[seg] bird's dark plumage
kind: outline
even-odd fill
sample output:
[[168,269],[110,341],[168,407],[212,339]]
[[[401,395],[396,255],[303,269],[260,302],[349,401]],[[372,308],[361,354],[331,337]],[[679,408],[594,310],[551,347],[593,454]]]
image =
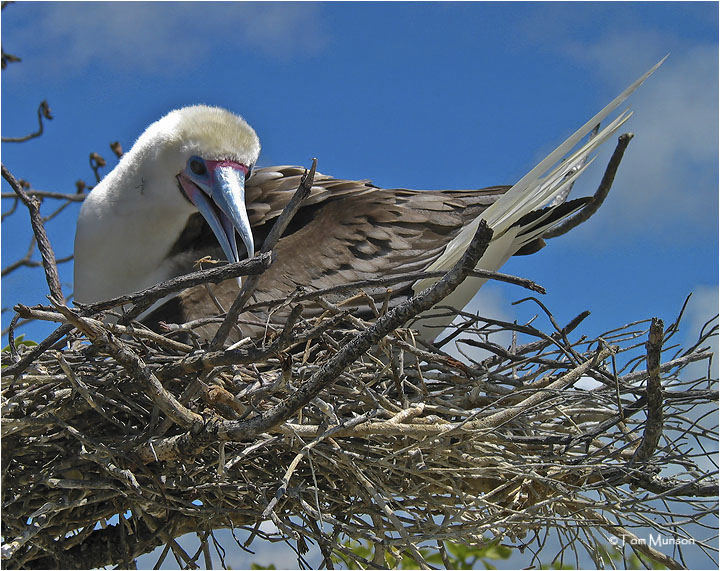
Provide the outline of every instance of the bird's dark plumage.
[[[252,302],[264,301],[285,297],[301,286],[324,288],[340,283],[423,270],[438,258],[446,245],[466,223],[475,218],[510,187],[502,186],[473,191],[419,191],[377,188],[368,181],[353,181],[336,179],[318,173],[309,196],[274,249],[276,261],[261,277]],[[272,225],[296,190],[305,171],[302,167],[287,166],[257,169],[246,185],[246,204],[256,243],[259,249]],[[192,271],[195,260],[205,256],[221,259],[222,253],[216,238],[200,214],[193,216],[172,252],[178,262],[178,274]],[[145,319],[153,327],[158,321],[179,322],[194,320],[217,314],[218,310],[206,288],[201,286],[182,293]],[[265,328],[267,313],[261,312],[241,315],[248,333],[255,333]],[[213,288],[216,298],[231,303],[238,291],[236,282],[229,280]],[[407,295],[410,283],[393,288],[395,295]],[[197,331],[206,338],[216,327],[208,326]],[[249,327],[248,320],[257,325]]]
[[[498,186],[475,190],[427,191],[377,188],[368,181],[341,180],[317,173],[311,193],[274,249],[276,261],[261,277],[251,303],[286,297],[300,287],[323,288],[354,281],[424,270],[441,255],[445,247],[461,230],[508,190],[510,186]],[[246,205],[256,244],[260,248],[272,225],[296,190],[305,171],[302,167],[285,166],[257,169],[246,185]],[[205,256],[221,259],[222,253],[216,238],[202,217],[198,214],[193,216],[171,253],[178,262],[178,275],[192,271],[196,260]],[[205,318],[220,312],[206,289],[200,286],[184,292],[150,314],[144,321],[156,329],[159,322],[180,323]],[[242,331],[251,335],[266,329],[268,314],[264,309],[241,315]],[[229,307],[238,292],[236,281],[229,280],[211,288],[216,298]],[[392,286],[393,298],[404,299],[411,293],[410,283]],[[561,218],[580,205],[577,200],[564,204],[553,218]],[[206,338],[211,337],[218,324],[199,327],[197,332]],[[524,247],[525,253],[536,251],[544,244],[537,238]],[[521,222],[521,226],[530,225],[543,211],[530,212]],[[287,313],[281,310],[273,314],[274,321]],[[386,289],[373,291],[380,298],[385,296]],[[306,309],[307,313],[318,309],[311,304]]]

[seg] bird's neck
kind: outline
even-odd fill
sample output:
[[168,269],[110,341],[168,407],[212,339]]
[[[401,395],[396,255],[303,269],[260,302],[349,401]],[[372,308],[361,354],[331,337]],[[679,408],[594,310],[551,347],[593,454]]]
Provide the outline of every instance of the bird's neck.
[[[153,173],[131,168],[116,168],[90,194],[83,205],[78,222],[75,245],[75,299],[80,302],[91,303],[140,290],[172,277],[173,265],[166,257],[186,224],[193,209],[179,194],[174,177],[154,178]],[[166,197],[175,195],[177,199],[168,201]]]

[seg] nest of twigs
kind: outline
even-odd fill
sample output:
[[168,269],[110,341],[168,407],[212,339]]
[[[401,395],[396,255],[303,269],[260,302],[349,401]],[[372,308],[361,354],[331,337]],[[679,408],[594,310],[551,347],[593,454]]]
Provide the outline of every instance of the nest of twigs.
[[[296,546],[300,565],[310,542],[318,544],[328,568],[338,556],[350,566],[383,567],[403,556],[428,569],[424,547],[435,546],[443,557],[445,541],[479,545],[496,541],[532,550],[531,566],[547,561],[578,566],[582,549],[601,567],[608,541],[646,562],[681,568],[688,549],[716,563],[717,494],[716,425],[717,379],[712,379],[710,342],[718,333],[713,319],[689,348],[669,344],[680,319],[666,329],[658,319],[633,323],[592,338],[572,336],[587,311],[562,328],[537,299],[552,327],[550,334],[533,326],[499,322],[437,306],[459,283],[475,277],[501,279],[538,291],[543,289],[527,280],[474,270],[494,235],[483,222],[458,264],[427,290],[397,304],[382,303],[384,288],[430,276],[408,275],[295,294],[286,299],[251,305],[257,277],[271,262],[271,249],[311,186],[314,165],[254,259],[184,276],[138,293],[72,310],[64,303],[52,256],[45,266],[53,306],[17,307],[3,359],[2,559],[7,568],[132,567],[137,556],[165,544],[158,566],[170,550],[189,568],[203,549],[208,563],[214,528],[252,529],[245,547],[264,533],[260,524],[272,520],[281,537]],[[227,314],[153,332],[134,321],[149,305],[174,291],[251,273]],[[430,345],[421,341],[411,328],[433,308],[460,317],[447,336]],[[20,318],[60,322],[59,328],[37,346],[15,346],[13,325]],[[230,332],[252,307],[275,319],[262,334],[222,348]],[[192,558],[174,540],[187,532],[199,533],[202,549]],[[209,343],[198,343],[191,332],[212,323],[218,331]],[[106,312],[120,308],[119,325],[109,325]],[[364,550],[352,549],[349,540],[364,542]],[[454,357],[445,352],[451,342],[458,349]],[[42,244],[43,224],[33,224]],[[707,367],[683,370],[705,360]]]
[[[225,351],[209,352],[144,330],[106,325],[65,307],[24,309],[27,314],[66,323],[64,348],[20,347],[19,354],[2,354],[12,374],[3,377],[3,559],[7,568],[125,566],[160,544],[175,550],[174,538],[190,531],[202,533],[225,527],[260,530],[260,522],[272,520],[282,536],[297,546],[300,565],[308,544],[317,543],[329,566],[331,554],[363,567],[387,566],[386,555],[407,555],[426,567],[421,548],[447,540],[480,545],[495,540],[532,550],[535,566],[546,543],[554,547],[541,558],[575,566],[583,548],[601,566],[601,546],[622,541],[624,552],[671,567],[684,566],[684,550],[703,552],[714,562],[717,503],[715,406],[718,381],[711,379],[709,342],[718,328],[711,322],[691,347],[670,346],[677,322],[665,330],[658,320],[633,323],[590,339],[573,335],[584,315],[560,329],[548,312],[553,328],[549,334],[530,324],[516,325],[463,314],[445,343],[429,346],[420,342],[409,327],[394,328],[365,347],[358,344],[384,317],[366,321],[344,311],[340,302],[310,319],[293,312],[285,329]],[[372,554],[365,559],[344,542],[349,538],[367,542]],[[461,360],[446,353],[450,340],[466,355]],[[654,534],[672,541],[656,546],[642,539]],[[701,360],[709,364],[690,375],[682,369]]]

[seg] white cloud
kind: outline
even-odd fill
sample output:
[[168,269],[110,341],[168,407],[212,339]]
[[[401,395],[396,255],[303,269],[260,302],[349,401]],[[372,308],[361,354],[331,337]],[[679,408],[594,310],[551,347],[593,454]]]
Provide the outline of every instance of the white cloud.
[[[239,59],[244,51],[251,50],[271,57],[287,59],[315,53],[324,46],[318,6],[312,3],[122,2],[55,2],[43,4],[38,18],[29,19],[24,28],[7,19],[3,31],[13,45],[23,45],[23,55],[33,55],[49,69],[61,69],[64,75],[71,74],[92,65],[113,69],[156,73],[176,71],[184,66],[192,69],[217,46],[217,39],[221,37],[229,49],[237,49]],[[32,44],[22,39],[28,37],[34,38]]]
[[[633,97],[630,103],[635,112],[630,128],[636,135],[620,168],[619,180],[624,192],[614,195],[612,219],[617,222],[635,222],[639,219],[658,224],[680,219],[690,220],[706,228],[715,223],[717,211],[718,106],[717,45],[679,45],[665,63]],[[655,46],[662,43],[654,34],[617,35],[575,51],[592,64],[611,83],[623,85],[650,64],[662,50]]]
[[[719,308],[718,304],[720,291],[717,285],[711,286],[700,286],[696,287],[687,308],[685,317],[686,345],[696,342],[702,329],[708,321],[718,314]],[[720,355],[718,337],[714,337],[703,344],[712,348],[714,355],[711,374],[717,379],[719,367],[718,359]],[[702,362],[689,366],[685,376],[700,377],[707,374],[707,362]],[[711,326],[704,328],[707,332]]]
[[[577,76],[577,82],[589,81],[595,75],[599,101],[597,110],[669,52],[670,57],[627,102],[635,113],[625,128],[635,133],[618,173],[613,191],[603,208],[604,216],[597,218],[593,227],[611,239],[627,239],[628,234],[668,231],[671,240],[683,239],[685,234],[697,236],[715,230],[718,210],[717,179],[718,175],[718,46],[715,40],[699,40],[689,34],[683,35],[682,28],[645,23],[630,9],[623,9],[610,3],[585,4],[581,10],[574,10],[561,3],[540,4],[531,16],[517,23],[527,40],[540,50],[560,55],[581,66]],[[599,180],[614,145],[609,141],[595,163],[578,183],[578,190],[591,191],[593,182]]]
[[589,391],[603,386],[604,384],[591,377],[587,376],[582,376],[573,386],[577,389],[582,390]]
[[[624,29],[615,31],[594,42],[568,41],[560,48],[568,58],[585,63],[598,74],[604,85],[614,86],[613,93],[618,92],[669,51],[670,57],[628,101],[635,114],[626,128],[635,133],[619,171],[614,190],[605,207],[604,224],[637,232],[657,231],[673,223],[677,235],[712,229],[716,223],[718,207],[717,181],[718,171],[718,90],[718,45],[679,39],[671,35],[652,31]],[[594,167],[598,178],[612,149],[610,144]]]
[[703,325],[710,319],[718,313],[719,288],[716,284],[712,286],[699,286],[695,288],[687,309],[689,321],[688,325],[691,331],[695,333],[699,333]]

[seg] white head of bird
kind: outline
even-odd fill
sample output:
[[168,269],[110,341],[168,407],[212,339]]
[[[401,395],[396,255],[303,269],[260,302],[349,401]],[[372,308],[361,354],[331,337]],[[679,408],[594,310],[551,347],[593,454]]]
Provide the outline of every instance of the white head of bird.
[[173,277],[173,266],[167,256],[193,213],[200,211],[212,229],[229,261],[239,261],[235,232],[240,235],[250,258],[254,253],[254,243],[245,207],[244,184],[260,154],[260,142],[255,132],[244,119],[221,108],[198,105],[174,110],[148,127],[115,168],[92,191],[83,203],[78,221],[75,242],[75,298],[78,302],[91,303],[136,291]]

